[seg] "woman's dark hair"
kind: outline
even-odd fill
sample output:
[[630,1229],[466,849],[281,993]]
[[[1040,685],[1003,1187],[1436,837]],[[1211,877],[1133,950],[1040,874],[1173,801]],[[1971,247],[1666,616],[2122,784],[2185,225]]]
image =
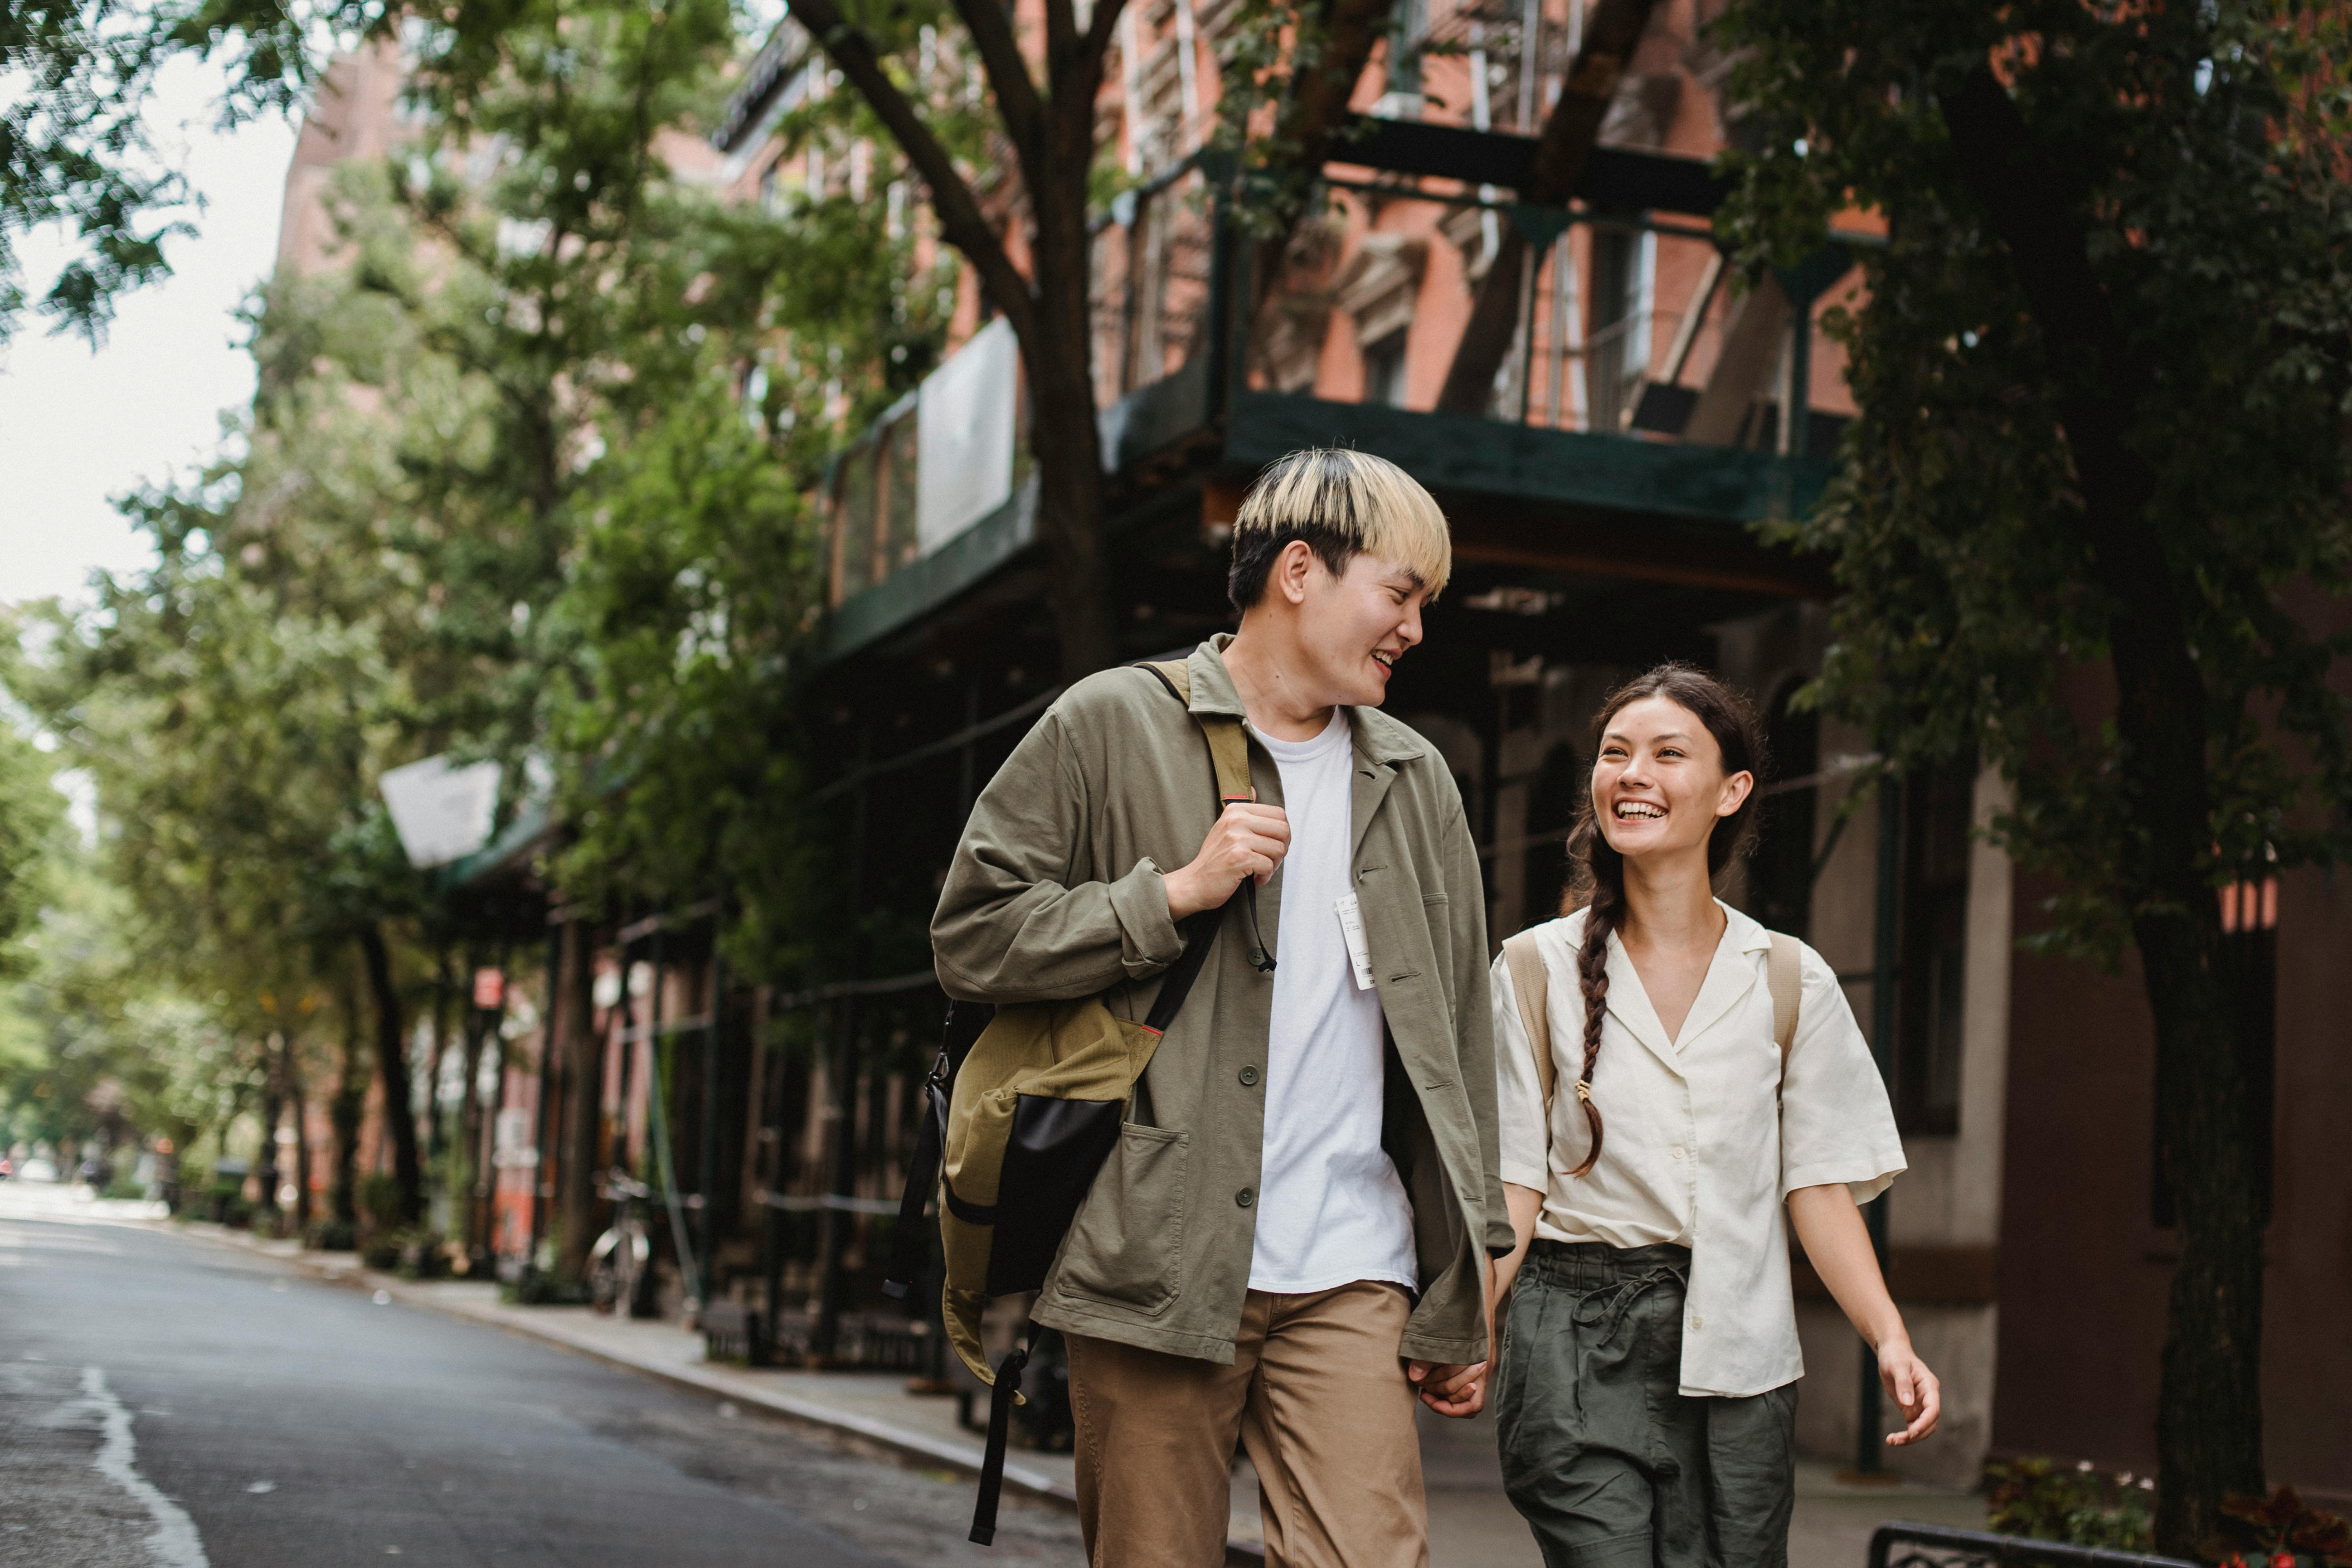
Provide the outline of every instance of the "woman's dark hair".
[[[1599,1048],[1609,984],[1606,964],[1609,938],[1623,917],[1625,900],[1622,858],[1606,842],[1588,787],[1583,793],[1567,844],[1572,876],[1560,910],[1564,916],[1580,906],[1591,910],[1577,962],[1585,1014],[1582,1068],[1575,1088],[1591,1134],[1588,1155],[1570,1175],[1581,1177],[1594,1168],[1603,1142],[1603,1122],[1590,1089]],[[1668,661],[1621,685],[1606,698],[1592,725],[1591,752],[1596,760],[1611,721],[1628,705],[1651,698],[1663,698],[1693,713],[1717,743],[1726,776],[1745,771],[1762,778],[1768,762],[1762,731],[1748,703],[1735,691],[1696,666]],[[1752,789],[1735,812],[1716,823],[1706,847],[1710,877],[1718,876],[1733,860],[1749,852],[1756,837],[1756,794]]]

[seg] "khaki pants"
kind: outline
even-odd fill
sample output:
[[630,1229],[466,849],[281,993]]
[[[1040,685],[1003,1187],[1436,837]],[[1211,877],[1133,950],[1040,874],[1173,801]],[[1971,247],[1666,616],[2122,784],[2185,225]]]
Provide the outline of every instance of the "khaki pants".
[[1067,1335],[1076,1439],[1076,1493],[1092,1568],[1215,1568],[1223,1562],[1230,1506],[1230,1469],[1237,1437],[1257,1470],[1269,1568],[1427,1568],[1427,1520],[1412,1393],[1397,1350],[1411,1306],[1403,1289],[1385,1283],[1360,1282],[1305,1296],[1248,1291],[1231,1366],[1098,1340]]

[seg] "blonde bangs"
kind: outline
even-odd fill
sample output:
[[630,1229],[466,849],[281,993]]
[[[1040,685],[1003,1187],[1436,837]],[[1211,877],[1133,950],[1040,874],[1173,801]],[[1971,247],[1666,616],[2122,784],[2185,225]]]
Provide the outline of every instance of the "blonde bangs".
[[1449,525],[1433,496],[1401,468],[1385,458],[1346,448],[1310,448],[1288,454],[1272,466],[1245,497],[1234,522],[1236,536],[1297,529],[1328,531],[1353,550],[1375,556],[1412,574],[1435,597],[1451,575],[1451,545]]

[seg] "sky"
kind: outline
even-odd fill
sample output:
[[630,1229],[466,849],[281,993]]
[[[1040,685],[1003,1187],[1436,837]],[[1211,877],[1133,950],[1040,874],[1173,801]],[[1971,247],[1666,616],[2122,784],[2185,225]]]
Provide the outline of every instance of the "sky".
[[[54,595],[82,599],[94,569],[133,570],[153,555],[114,509],[110,498],[199,468],[220,447],[222,414],[240,410],[251,400],[255,373],[236,311],[271,269],[285,179],[297,126],[275,115],[223,133],[213,126],[222,78],[213,68],[183,60],[165,70],[148,118],[155,143],[205,201],[191,216],[199,232],[166,247],[174,276],[126,296],[98,353],[78,335],[51,336],[43,319],[28,315],[0,355],[0,605]],[[69,237],[52,230],[34,233],[21,247],[27,293],[38,297],[69,252]]]

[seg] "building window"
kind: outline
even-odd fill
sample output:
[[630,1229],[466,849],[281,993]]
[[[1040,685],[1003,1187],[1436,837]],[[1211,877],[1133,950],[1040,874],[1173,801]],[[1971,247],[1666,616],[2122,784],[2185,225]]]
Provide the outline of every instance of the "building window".
[[1406,400],[1406,331],[1401,328],[1362,350],[1364,371],[1364,403],[1402,407]]
[[[2223,978],[2237,998],[2241,1026],[2239,1044],[2247,1105],[2247,1136],[2255,1162],[2256,1224],[2267,1225],[2272,1212],[2275,1087],[2276,954],[2278,886],[2275,878],[2231,884],[2219,893],[2222,931]],[[2160,1126],[2153,1141],[2152,1221],[2158,1228],[2171,1228],[2179,1223],[2176,1200],[2162,1161]]]
[[1611,433],[1621,429],[1648,371],[1655,258],[1655,234],[1595,227],[1591,238],[1591,322],[1585,346],[1589,429]]
[[1904,804],[1894,1089],[1898,1125],[1906,1132],[1947,1136],[1958,1131],[1966,958],[1966,921],[1974,773],[1973,765],[1944,769],[1906,781]]
[[1768,710],[1767,733],[1773,776],[1764,783],[1759,803],[1759,841],[1748,864],[1749,910],[1767,929],[1809,940],[1818,793],[1819,718],[1813,711],[1792,711],[1791,702],[1802,681],[1793,679],[1785,683]]

